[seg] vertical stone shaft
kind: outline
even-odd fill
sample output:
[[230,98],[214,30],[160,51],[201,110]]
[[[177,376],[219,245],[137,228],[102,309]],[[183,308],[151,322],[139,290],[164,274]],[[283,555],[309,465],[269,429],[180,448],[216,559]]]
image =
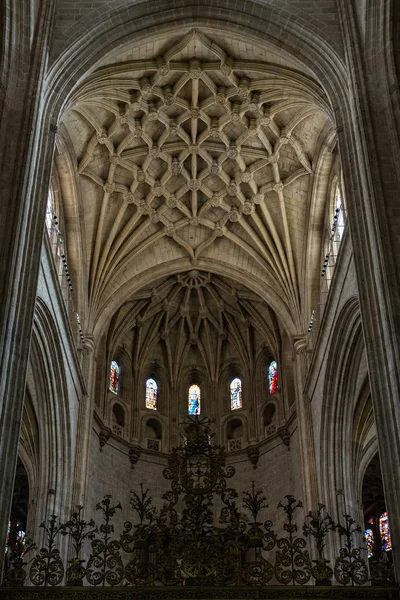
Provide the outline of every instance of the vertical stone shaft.
[[89,482],[89,455],[94,404],[96,363],[95,359],[93,338],[91,335],[85,334],[85,340],[83,362],[83,371],[87,387],[86,393],[80,400],[77,429],[76,451],[74,477],[74,486],[72,503],[72,507],[82,505],[86,507],[87,503],[87,490]]
[[28,360],[46,203],[54,141],[54,136],[42,105],[43,80],[47,64],[48,41],[53,19],[53,0],[43,0],[37,5],[36,22],[30,21],[34,13],[29,3],[5,1],[2,8],[8,33],[2,37],[7,47],[0,49],[4,71],[0,104],[0,187],[1,191],[0,214],[0,237],[2,249],[0,263],[0,494],[0,573],[2,569],[4,550],[17,456],[19,434],[25,394],[26,369]]
[[399,83],[393,60],[392,19],[392,3],[381,0],[369,0],[365,33],[356,18],[355,1],[339,0],[339,5],[349,72],[349,84],[351,107],[347,114],[337,114],[338,130],[346,191],[347,203],[360,298],[364,335],[386,502],[390,521],[396,577],[400,580],[400,356],[400,244],[399,240],[400,222],[399,200],[400,190],[400,130],[399,126],[400,102]]
[[296,394],[296,407],[298,427],[303,489],[303,501],[305,513],[316,508],[318,501],[318,494],[313,429],[310,403],[307,397],[304,393],[304,387],[307,370],[306,343],[305,338],[299,338],[294,343],[295,376]]

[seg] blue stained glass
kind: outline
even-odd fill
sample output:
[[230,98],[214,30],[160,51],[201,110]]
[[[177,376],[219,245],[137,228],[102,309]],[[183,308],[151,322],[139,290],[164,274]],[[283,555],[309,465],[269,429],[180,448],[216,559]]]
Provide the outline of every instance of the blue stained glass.
[[231,408],[233,410],[242,408],[242,382],[238,377],[232,380],[230,386]]
[[201,398],[200,389],[198,385],[193,385],[189,387],[188,400],[188,415],[200,415],[201,403]]

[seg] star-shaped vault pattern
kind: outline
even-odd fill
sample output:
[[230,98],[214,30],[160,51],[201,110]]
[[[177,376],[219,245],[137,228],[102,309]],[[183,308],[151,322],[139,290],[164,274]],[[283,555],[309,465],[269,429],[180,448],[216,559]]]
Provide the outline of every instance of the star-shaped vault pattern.
[[[68,128],[68,113],[78,113],[90,131],[79,153],[78,169],[80,176],[94,184],[101,199],[93,213],[92,236],[93,243],[90,247],[89,299],[92,307],[97,305],[110,282],[119,276],[129,262],[142,260],[145,253],[159,244],[165,238],[190,260],[190,268],[196,268],[203,257],[210,257],[217,247],[226,255],[241,252],[273,286],[295,319],[301,314],[298,285],[301,257],[296,256],[296,248],[301,250],[300,236],[294,228],[304,227],[305,203],[309,177],[313,174],[312,158],[299,133],[304,123],[318,116],[321,129],[328,119],[328,112],[321,91],[298,79],[292,79],[265,64],[234,59],[202,32],[193,30],[152,59],[138,60],[98,69],[77,90],[69,105],[65,122]],[[298,188],[294,184],[303,180],[304,184]]]

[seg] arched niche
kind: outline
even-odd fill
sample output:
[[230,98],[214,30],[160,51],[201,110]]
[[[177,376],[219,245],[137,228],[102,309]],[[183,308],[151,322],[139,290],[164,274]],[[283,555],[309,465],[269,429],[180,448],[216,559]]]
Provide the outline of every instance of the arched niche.
[[246,431],[245,424],[243,420],[240,416],[235,416],[228,419],[226,423],[226,440],[227,448],[228,452],[230,452],[243,449],[246,444]]
[[[140,372],[135,389],[136,399],[135,403],[139,410],[145,409],[146,411],[155,412],[158,414],[167,414],[169,409],[170,387],[170,378],[167,370],[160,360],[156,359],[147,364]],[[148,380],[155,380],[157,387],[157,400],[156,409],[150,409],[146,403],[146,385]]]
[[[263,403],[266,399],[270,397],[269,387],[268,368],[271,363],[276,359],[269,345],[265,344],[259,353],[256,359],[255,368],[254,386],[257,403]],[[278,344],[275,345],[277,346],[276,353],[278,350]],[[280,376],[280,372],[278,370],[278,377]]]
[[[63,356],[59,341],[59,329],[45,301],[39,296],[36,301],[27,383],[38,426],[38,477],[36,490],[39,498],[47,500],[38,504],[36,518],[41,520],[51,502],[51,510],[56,511],[63,518],[68,513],[73,491],[73,468],[75,456],[75,449],[72,439],[73,408],[69,397]],[[54,494],[48,495],[48,490],[53,490]]]
[[159,452],[162,450],[163,428],[162,424],[159,419],[153,418],[147,418],[144,423],[144,430],[146,442],[146,449]]
[[124,435],[126,423],[126,414],[124,409],[120,403],[115,402],[112,407],[111,419],[112,423],[112,430],[114,434],[123,437]]
[[[238,409],[240,411],[248,408],[249,404],[249,394],[250,382],[247,373],[247,369],[235,362],[233,365],[230,361],[221,372],[221,375],[218,388],[218,396],[222,401],[222,405],[220,408],[222,414],[219,416],[228,416],[232,413],[237,413]],[[241,389],[240,395],[241,399],[241,404],[237,408],[233,408],[232,401],[232,384],[235,380],[239,380]]]
[[[362,473],[376,451],[377,444],[368,378],[368,369],[363,337],[358,298],[352,297],[344,304],[336,320],[336,330],[329,348],[325,382],[320,409],[321,428],[318,428],[318,413],[316,414],[315,427],[319,433],[322,501],[334,511],[334,518],[340,519],[343,514],[352,514],[358,522],[362,516],[360,509],[361,503]],[[337,490],[344,491],[338,495]]]
[[198,386],[200,389],[200,417],[207,416],[211,418],[210,410],[213,410],[211,405],[210,398],[212,391],[208,374],[202,367],[196,365],[196,367],[192,366],[188,366],[183,372],[179,385],[179,418],[184,419],[189,416],[189,389],[193,386]]
[[[131,358],[125,348],[119,345],[109,356],[108,365],[106,369],[106,397],[111,404],[116,399],[127,407],[131,405],[132,393],[132,367]],[[117,363],[119,370],[119,379],[118,392],[114,393],[110,388],[110,376],[111,366],[113,362]]]
[[277,432],[278,417],[278,413],[276,403],[269,401],[265,406],[263,410],[262,417],[262,421],[264,433],[265,438],[269,437]]

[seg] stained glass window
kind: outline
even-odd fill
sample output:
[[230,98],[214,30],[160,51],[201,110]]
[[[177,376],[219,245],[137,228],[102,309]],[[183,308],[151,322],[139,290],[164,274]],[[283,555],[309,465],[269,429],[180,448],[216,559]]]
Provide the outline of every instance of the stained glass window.
[[365,539],[367,548],[368,558],[370,558],[373,556],[374,544],[374,537],[372,529],[369,528],[365,530]]
[[45,219],[47,231],[49,236],[51,236],[53,227],[54,226],[53,219],[53,210],[52,195],[51,190],[49,190],[48,199],[47,198],[46,217]]
[[334,221],[335,225],[334,237],[334,241],[340,241],[342,238],[345,224],[344,207],[342,199],[341,191],[339,186],[337,186],[335,196],[335,206]]
[[236,378],[231,381],[230,387],[231,409],[232,410],[238,409],[242,408],[242,384],[241,379]]
[[109,388],[113,393],[118,394],[119,390],[119,389],[120,368],[117,362],[113,360],[111,363],[110,370],[110,377]]
[[197,385],[193,385],[189,387],[188,400],[188,415],[200,415],[201,404],[201,400],[200,387]]
[[21,528],[20,530],[21,524],[17,523],[12,533],[11,528],[11,521],[9,521],[7,531],[5,553],[7,554],[8,552],[12,553],[14,546],[14,550],[17,543],[19,547],[22,556],[24,555],[25,543],[25,532]]
[[270,394],[272,394],[277,390],[278,382],[278,374],[277,365],[276,361],[272,361],[269,366],[268,371],[269,386],[269,390]]
[[154,410],[158,410],[157,409],[158,385],[154,379],[150,378],[146,380],[146,408]]
[[385,512],[380,516],[379,521],[379,528],[381,540],[381,545],[382,549],[386,551],[392,549],[391,541],[391,537],[387,512]]
[[10,540],[11,532],[11,521],[9,521],[7,530],[6,541],[5,553],[7,553],[9,549]]

